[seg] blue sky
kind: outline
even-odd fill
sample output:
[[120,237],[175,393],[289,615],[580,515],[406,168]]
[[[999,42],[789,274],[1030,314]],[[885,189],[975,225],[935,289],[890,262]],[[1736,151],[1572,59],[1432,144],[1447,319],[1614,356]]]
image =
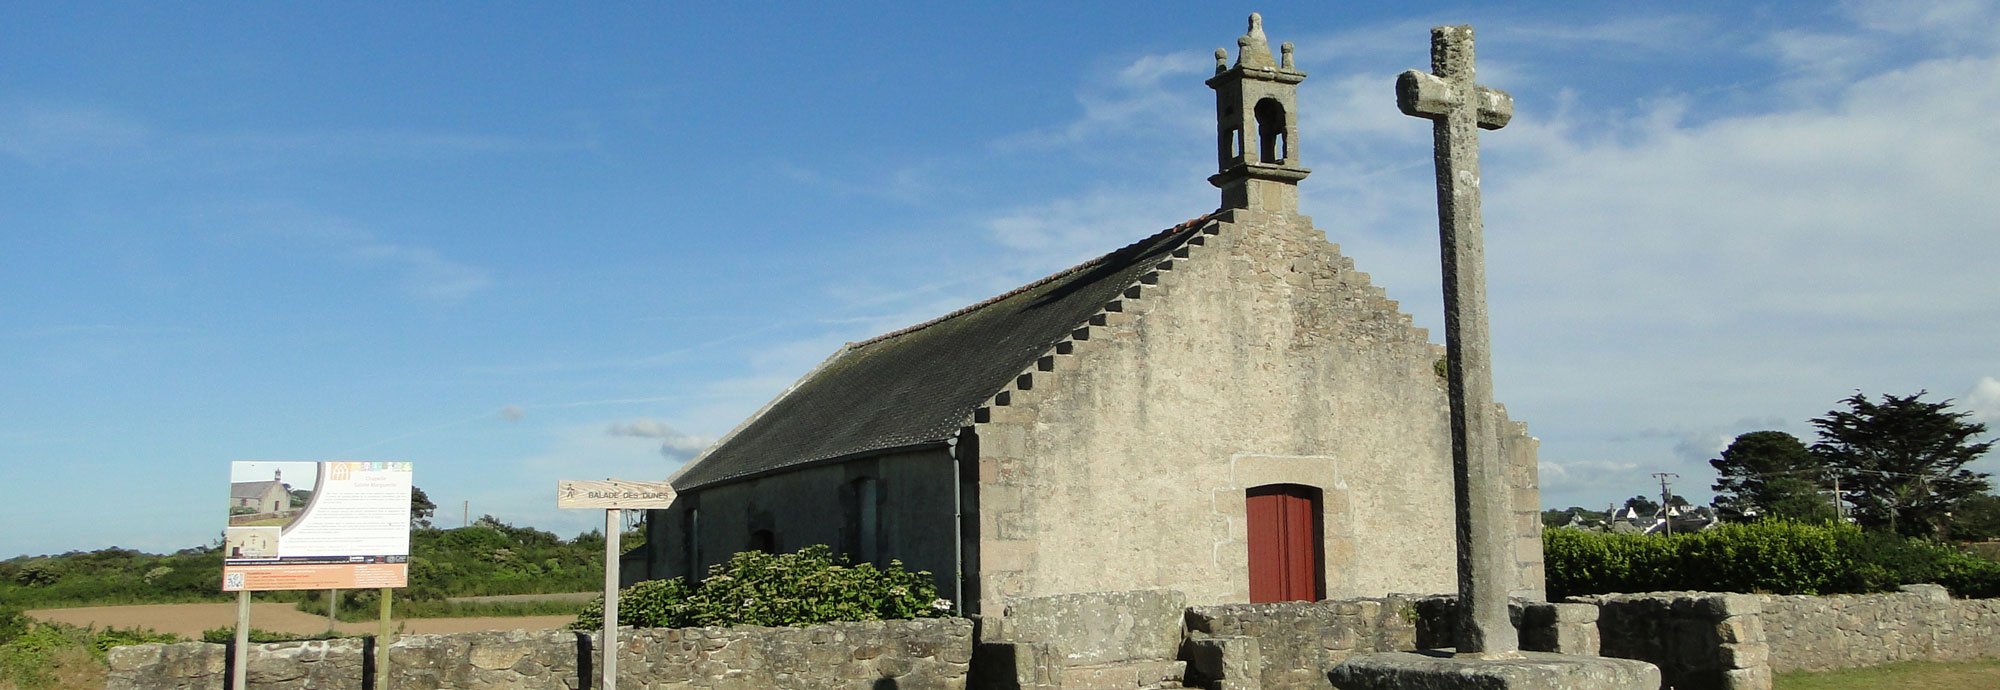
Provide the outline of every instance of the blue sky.
[[0,448],[0,557],[115,545],[164,551],[214,540],[230,460],[409,460],[448,525],[462,509],[574,535],[600,518],[553,508],[557,478],[661,478],[842,344],[928,319],[1213,209],[1211,51],[1234,44],[1249,10],[1263,11],[1271,40],[1298,44],[1305,212],[1441,340],[1428,124],[1395,111],[1393,76],[1426,63],[1430,25],[1475,24],[1481,81],[1516,96],[1514,122],[1482,137],[1497,394],[1542,442],[1544,504],[1596,506],[1658,489],[1649,472],[1678,472],[1681,493],[1703,499],[1714,477],[1704,462],[1737,433],[1771,427],[1809,436],[1807,421],[1849,394],[1929,391],[2000,423],[1999,177],[2000,11],[1993,2],[1940,2],[1431,5],[1104,2],[1075,7],[769,3],[712,8],[678,6],[14,4],[0,10],[0,214]]

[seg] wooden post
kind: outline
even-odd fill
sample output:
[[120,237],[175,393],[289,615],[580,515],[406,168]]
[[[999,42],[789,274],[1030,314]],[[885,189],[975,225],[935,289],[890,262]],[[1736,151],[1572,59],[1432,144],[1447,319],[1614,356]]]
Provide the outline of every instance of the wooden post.
[[558,480],[558,508],[605,509],[604,532],[605,545],[603,631],[600,638],[602,677],[602,690],[615,690],[618,649],[618,626],[619,562],[622,530],[621,509],[662,509],[670,507],[675,494],[670,484],[663,482],[641,482],[607,479],[603,481],[573,480]]
[[339,589],[329,589],[327,592],[327,629],[330,633],[335,630],[337,622],[337,610],[339,599]]
[[237,604],[237,621],[232,654],[233,668],[231,676],[231,690],[247,690],[247,665],[250,623],[250,591],[246,589],[238,591]]
[[603,675],[602,690],[616,690],[619,576],[620,508],[607,508],[605,512],[605,598],[603,617],[604,627],[601,652]]
[[388,652],[391,640],[392,588],[381,588],[379,592],[380,606],[380,618],[376,646],[376,679],[375,690],[389,690],[389,656]]

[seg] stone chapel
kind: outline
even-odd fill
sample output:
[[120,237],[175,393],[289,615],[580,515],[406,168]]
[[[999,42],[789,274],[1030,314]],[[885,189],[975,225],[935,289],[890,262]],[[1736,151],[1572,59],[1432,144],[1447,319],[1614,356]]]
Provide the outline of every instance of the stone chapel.
[[[933,320],[843,347],[670,478],[679,495],[673,507],[649,514],[647,545],[624,559],[632,579],[691,577],[743,550],[789,551],[822,543],[855,559],[927,570],[966,613],[1000,615],[1012,599],[1084,592],[1174,588],[1199,604],[1456,592],[1452,448],[1442,348],[1298,211],[1298,182],[1306,178],[1295,89],[1303,79],[1289,42],[1274,56],[1255,15],[1231,65],[1221,48],[1209,86],[1216,95],[1219,208],[1096,258]],[[1502,424],[1500,446],[1508,464],[1518,596],[1543,599],[1536,440],[1512,422]]]

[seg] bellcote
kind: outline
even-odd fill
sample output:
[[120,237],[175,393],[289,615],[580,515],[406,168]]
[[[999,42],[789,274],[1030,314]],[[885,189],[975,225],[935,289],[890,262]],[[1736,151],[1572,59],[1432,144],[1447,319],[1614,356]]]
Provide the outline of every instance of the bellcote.
[[1216,49],[1216,74],[1205,82],[1217,94],[1218,172],[1208,180],[1222,191],[1222,208],[1240,208],[1297,213],[1297,183],[1311,172],[1300,164],[1297,137],[1296,87],[1307,75],[1294,67],[1292,43],[1283,43],[1280,57],[1274,60],[1259,14],[1252,13],[1246,35],[1239,38],[1236,64],[1229,66],[1227,49]]

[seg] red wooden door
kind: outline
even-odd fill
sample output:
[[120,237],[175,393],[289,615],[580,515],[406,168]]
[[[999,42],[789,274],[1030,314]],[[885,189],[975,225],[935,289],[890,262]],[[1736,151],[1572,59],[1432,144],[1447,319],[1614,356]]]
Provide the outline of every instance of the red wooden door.
[[1323,569],[1320,557],[1320,492],[1310,487],[1295,485],[1273,485],[1249,489],[1246,497],[1249,555],[1250,601],[1254,603],[1301,600],[1317,600],[1322,597],[1321,585]]

